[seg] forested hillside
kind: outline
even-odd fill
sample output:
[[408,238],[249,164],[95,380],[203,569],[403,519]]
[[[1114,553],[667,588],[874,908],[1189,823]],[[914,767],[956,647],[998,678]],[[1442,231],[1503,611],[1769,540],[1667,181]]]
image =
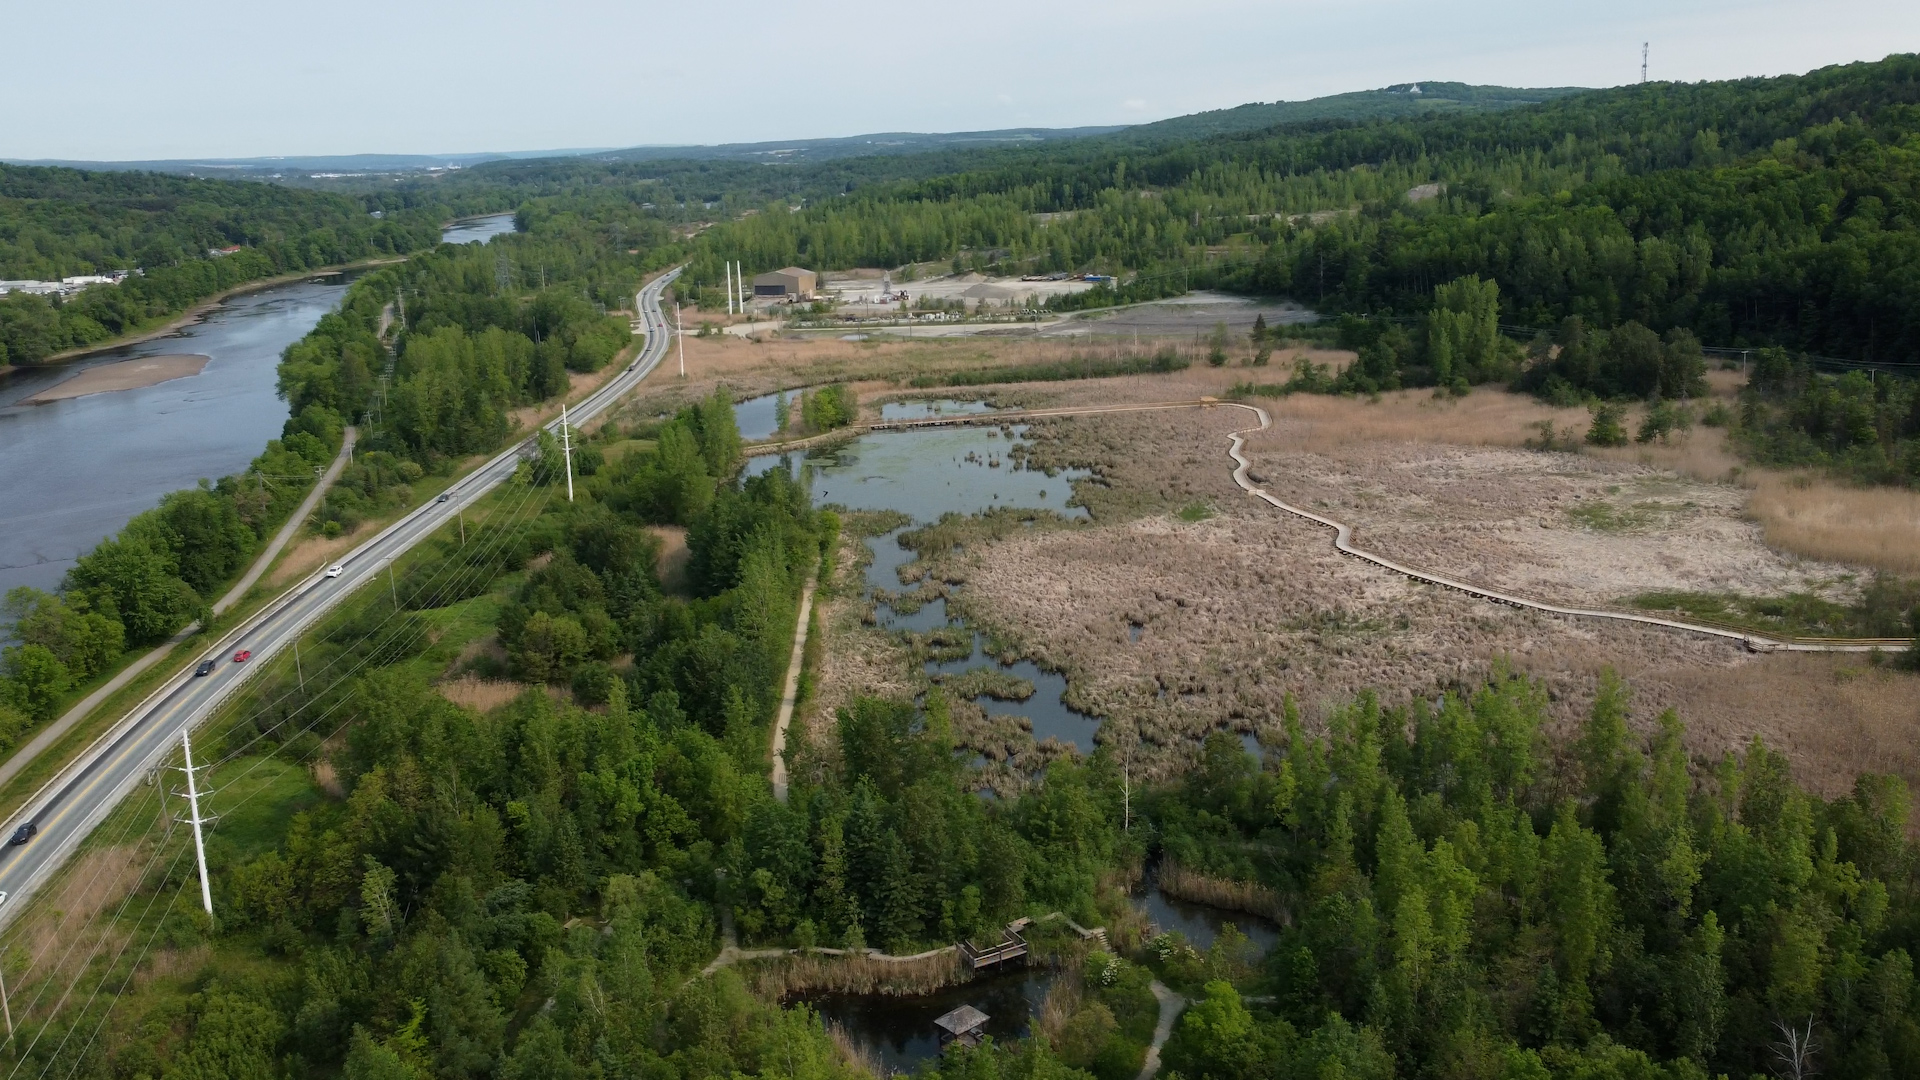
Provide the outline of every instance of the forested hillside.
[[[438,205],[418,206],[402,195],[368,198],[327,195],[270,184],[191,179],[144,172],[89,172],[72,169],[0,165],[0,278],[50,280],[122,270],[142,270],[117,286],[97,286],[64,303],[17,292],[0,299],[0,363],[33,363],[61,350],[105,340],[178,312],[196,300],[246,282],[287,272],[413,251],[436,244],[443,211]],[[241,248],[223,257],[209,257],[210,249]]]
[[1652,84],[1588,93],[1513,111],[1341,125],[1212,139],[1147,151],[1078,151],[861,193],[790,214],[763,214],[704,232],[695,277],[717,276],[721,257],[832,268],[960,257],[966,264],[1029,271],[1131,271],[1177,284],[1206,283],[1284,294],[1328,310],[1421,312],[1430,305],[1434,286],[1471,273],[1499,283],[1502,319],[1542,327],[1574,314],[1605,327],[1631,318],[1659,332],[1682,325],[1710,344],[1772,344],[1848,358],[1910,357],[1920,350],[1920,313],[1910,279],[1920,264],[1920,215],[1915,215],[1920,59],[1899,57],[1793,77],[1706,84]]

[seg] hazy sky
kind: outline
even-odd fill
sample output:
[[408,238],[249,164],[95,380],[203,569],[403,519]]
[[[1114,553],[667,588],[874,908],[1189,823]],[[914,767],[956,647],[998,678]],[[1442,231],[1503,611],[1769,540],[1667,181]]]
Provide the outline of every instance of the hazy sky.
[[932,131],[1127,123],[1254,101],[1291,100],[1428,78],[1518,86],[1611,85],[1638,80],[1641,41],[1652,41],[1651,77],[1686,80],[1777,74],[1920,49],[1920,3],[1859,0],[1783,3],[1760,0],[1418,0],[976,0],[972,3],[618,2],[611,0],[351,0],[301,5],[235,0],[0,0],[6,58],[0,76],[0,158],[114,159],[373,152],[427,153],[766,140],[901,130]]

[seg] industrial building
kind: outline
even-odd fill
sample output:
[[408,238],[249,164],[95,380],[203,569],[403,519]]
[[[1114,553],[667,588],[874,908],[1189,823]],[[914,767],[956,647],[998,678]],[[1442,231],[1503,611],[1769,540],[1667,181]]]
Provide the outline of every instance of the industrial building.
[[796,267],[788,267],[780,270],[758,275],[753,280],[753,297],[758,298],[783,298],[791,300],[812,300],[818,289],[818,276],[812,271]]

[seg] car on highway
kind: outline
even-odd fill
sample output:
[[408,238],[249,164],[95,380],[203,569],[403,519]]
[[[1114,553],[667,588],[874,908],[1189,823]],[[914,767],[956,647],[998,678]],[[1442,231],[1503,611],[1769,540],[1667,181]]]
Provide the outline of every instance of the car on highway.
[[330,579],[340,577],[344,571],[344,566],[337,564],[327,568],[324,576]]
[[28,821],[17,828],[8,841],[8,846],[24,846],[37,835],[37,825]]
[[442,493],[435,500],[436,504],[448,502],[451,495],[448,493]]
[[250,659],[251,655],[251,650],[239,650],[233,656],[233,663],[243,663]]
[[215,669],[216,665],[216,661],[212,659],[207,659],[197,666],[194,673],[195,677],[203,677],[212,673]]

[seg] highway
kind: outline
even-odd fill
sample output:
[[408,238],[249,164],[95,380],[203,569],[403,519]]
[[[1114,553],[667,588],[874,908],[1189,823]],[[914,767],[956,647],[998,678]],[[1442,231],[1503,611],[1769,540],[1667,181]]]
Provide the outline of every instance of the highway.
[[[5,926],[109,812],[181,743],[181,732],[202,723],[260,667],[289,646],[307,628],[361,587],[381,577],[399,556],[455,519],[456,515],[512,476],[522,453],[533,444],[531,436],[493,458],[449,488],[444,498],[413,510],[341,559],[342,576],[328,579],[320,569],[242,625],[226,634],[200,658],[215,660],[214,672],[201,678],[185,672],[159,688],[38,791],[4,827],[8,838],[24,823],[32,823],[39,832],[27,845],[0,848],[0,926]],[[648,283],[635,297],[643,343],[634,361],[582,401],[568,406],[568,418],[575,424],[589,420],[636,387],[666,356],[672,333],[660,309],[661,292],[680,272],[677,268]],[[240,649],[252,652],[247,663],[235,663],[232,658]]]

